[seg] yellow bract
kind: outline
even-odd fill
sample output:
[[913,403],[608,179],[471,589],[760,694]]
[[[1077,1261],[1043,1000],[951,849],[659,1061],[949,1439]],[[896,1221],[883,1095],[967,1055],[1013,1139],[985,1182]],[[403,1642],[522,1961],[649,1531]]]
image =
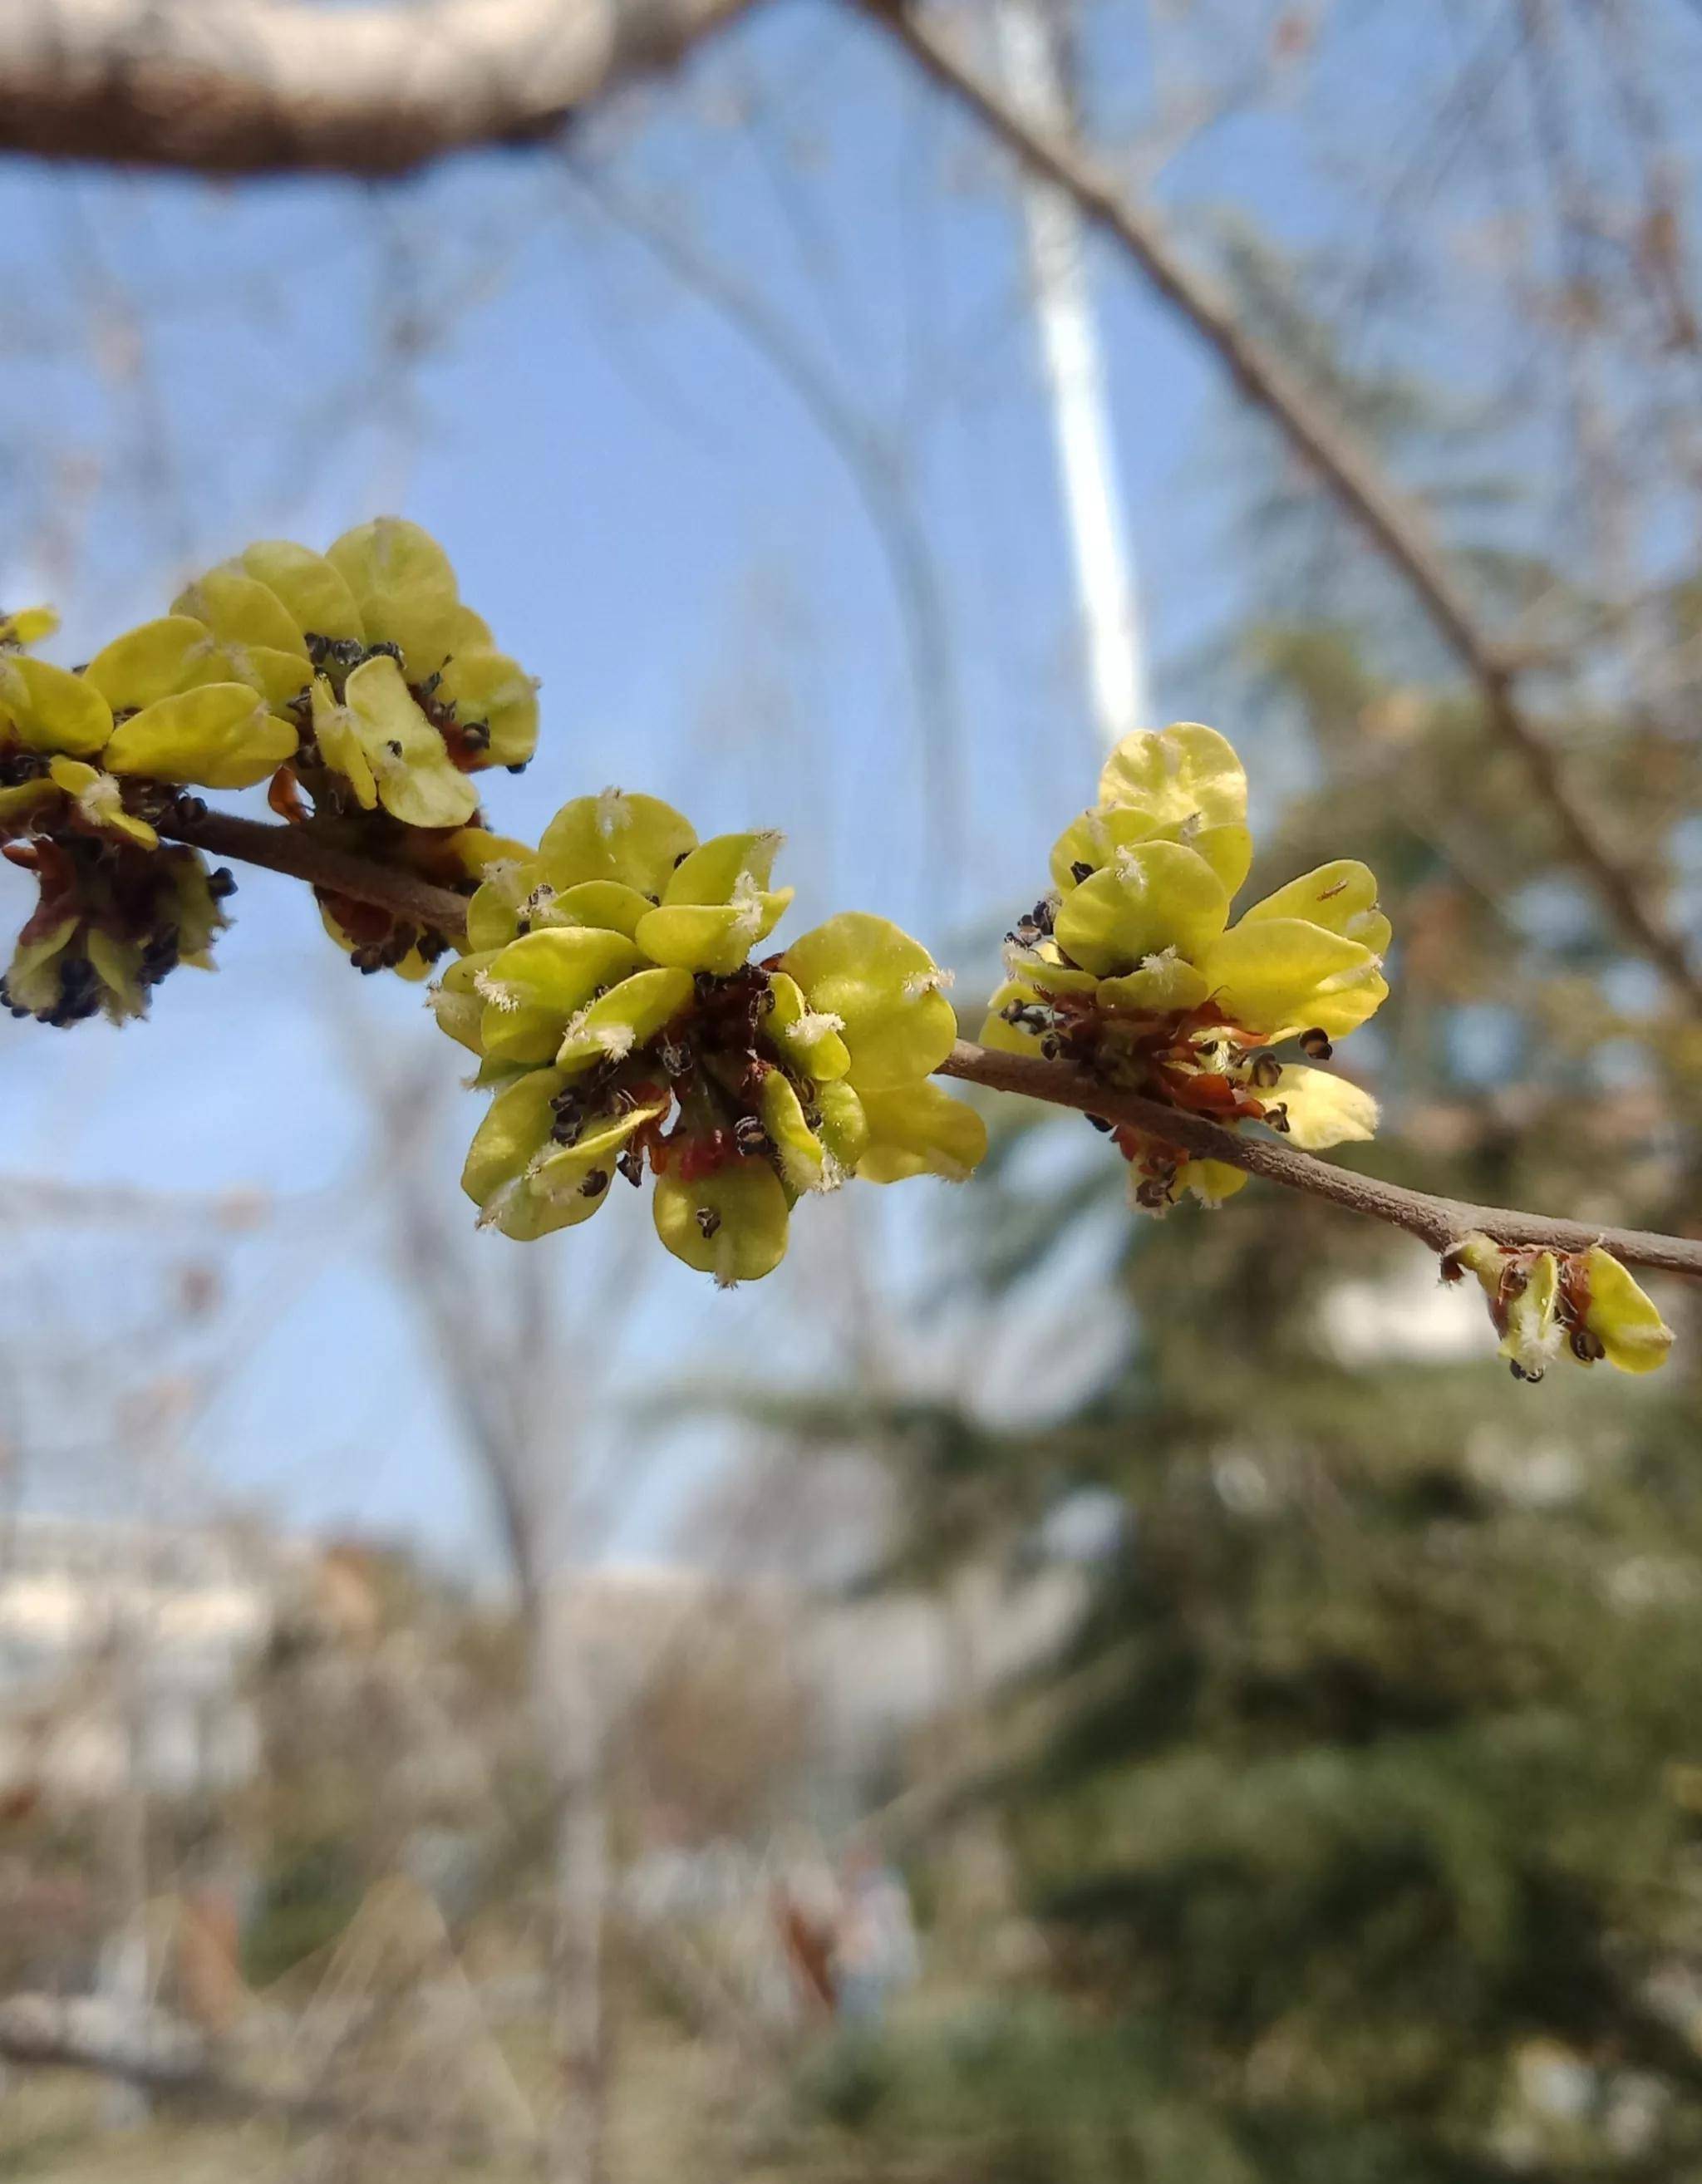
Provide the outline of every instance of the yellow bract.
[[114,731],[103,755],[106,766],[114,772],[143,775],[168,783],[233,789],[249,787],[265,778],[294,752],[298,739],[294,729],[271,712],[248,686],[237,683],[213,683],[159,699],[139,710]]
[[1675,1338],[1657,1309],[1620,1261],[1598,1245],[1582,1254],[1583,1273],[1589,1296],[1583,1324],[1602,1343],[1606,1361],[1622,1371],[1640,1374],[1655,1369],[1665,1361]]
[[961,1178],[984,1155],[986,1134],[978,1114],[926,1081],[952,1047],[957,1020],[940,989],[949,982],[922,946],[884,919],[852,913],[833,918],[759,965],[750,959],[790,901],[791,890],[769,884],[781,837],[770,830],[729,833],[700,842],[688,820],[660,800],[611,789],[572,800],[555,815],[537,850],[491,860],[468,909],[469,953],[445,973],[431,998],[444,1031],[481,1056],[478,1083],[499,1088],[463,1177],[485,1223],[521,1238],[583,1220],[601,1201],[609,1154],[633,1182],[653,1167],[655,1226],[667,1250],[726,1284],[762,1277],[784,1256],[790,1208],[803,1195],[834,1190],[853,1175],[883,1183],[922,1174]]
[[112,711],[105,699],[82,678],[65,670],[29,657],[9,654],[0,656],[0,734],[8,727],[25,748],[39,752],[92,757],[102,751],[113,731]]
[[[1266,895],[1230,923],[1231,900],[1252,866],[1245,774],[1232,746],[1213,728],[1189,722],[1126,737],[1105,763],[1097,805],[1074,818],[1054,843],[1049,863],[1056,889],[1007,937],[1007,982],[994,994],[980,1037],[999,1050],[1087,1063],[1106,1080],[1156,1100],[1240,1124],[1264,1119],[1308,1150],[1370,1136],[1377,1106],[1360,1088],[1322,1071],[1282,1062],[1260,1050],[1298,1037],[1316,1057],[1371,1015],[1388,991],[1381,965],[1391,936],[1370,868],[1355,860],[1334,861]],[[1225,1163],[1187,1159],[1180,1146],[1124,1132],[1118,1140],[1130,1159],[1141,1206],[1156,1211],[1186,1190],[1214,1204],[1243,1186],[1245,1173]]]
[[1200,723],[1180,722],[1156,733],[1140,731],[1123,739],[1107,760],[1099,779],[1100,804],[1132,805],[1151,816],[1155,827],[1176,826],[1192,821],[1205,827],[1243,822],[1247,813],[1247,783],[1244,770],[1232,746],[1220,733]]
[[1601,1358],[1620,1370],[1641,1374],[1663,1364],[1675,1339],[1657,1309],[1619,1259],[1599,1245],[1570,1255],[1534,1247],[1504,1246],[1479,1231],[1461,1239],[1443,1258],[1445,1273],[1465,1268],[1476,1276],[1488,1301],[1492,1319],[1501,1336],[1500,1350],[1521,1379],[1538,1380],[1554,1360],[1569,1356],[1587,1366]]

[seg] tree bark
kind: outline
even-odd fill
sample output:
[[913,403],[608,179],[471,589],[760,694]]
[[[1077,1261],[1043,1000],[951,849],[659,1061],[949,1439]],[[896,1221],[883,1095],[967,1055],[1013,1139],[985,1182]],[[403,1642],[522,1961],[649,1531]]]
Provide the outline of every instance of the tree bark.
[[695,42],[739,14],[751,0],[444,0],[327,10],[290,0],[8,0],[0,9],[0,152],[226,175],[326,171],[367,176],[399,175],[467,148],[529,143],[555,133],[583,108],[633,76],[674,64]]

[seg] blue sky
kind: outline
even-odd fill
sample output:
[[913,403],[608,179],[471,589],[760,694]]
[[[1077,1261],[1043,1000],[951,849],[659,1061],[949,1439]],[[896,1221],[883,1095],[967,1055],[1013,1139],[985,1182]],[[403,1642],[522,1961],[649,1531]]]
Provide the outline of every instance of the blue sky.
[[[528,776],[495,783],[494,822],[527,833],[566,796],[617,782],[681,802],[702,832],[755,822],[786,829],[794,929],[851,904],[884,909],[974,976],[978,940],[1034,896],[1058,821],[1088,794],[1097,756],[1073,657],[1068,575],[1012,210],[998,167],[849,14],[798,4],[756,16],[680,81],[656,86],[574,140],[571,168],[548,154],[470,159],[394,192],[322,183],[228,189],[14,167],[0,175],[0,258],[17,310],[0,359],[8,595],[58,599],[67,660],[166,601],[181,577],[258,535],[325,540],[380,509],[412,515],[445,542],[470,600],[544,683],[545,740]],[[96,1441],[118,1396],[156,1375],[170,1348],[134,1331],[186,1249],[229,1262],[226,1362],[182,1434],[210,1501],[257,1506],[287,1521],[406,1532],[455,1565],[491,1566],[487,1507],[384,1246],[385,1152],[352,1058],[391,1067],[412,1048],[449,1082],[464,1057],[431,1032],[415,991],[349,972],[299,888],[246,872],[217,976],[171,978],[148,1027],[58,1034],[0,1023],[7,1171],[145,1183],[167,1195],[258,1187],[275,1206],[267,1227],[235,1246],[176,1223],[103,1250],[36,1234],[14,1257],[17,1281],[76,1271],[77,1312],[115,1332],[78,1396]],[[686,1430],[661,1462],[640,1466],[623,1401],[676,1374],[834,1371],[843,1337],[846,1207],[803,1208],[796,1262],[761,1286],[719,1297],[658,1252],[622,1248],[649,1216],[634,1199],[550,1245],[567,1325],[644,1280],[598,1346],[605,1388],[570,1419],[613,1468],[643,1468],[604,1552],[656,1552],[729,1444],[724,1429]],[[1166,716],[1193,710],[1164,663],[1190,655],[1226,612],[1220,395],[1197,350],[1118,268],[1098,276],[1129,507]],[[956,686],[962,861],[943,870],[891,571],[845,460],[772,361],[605,209],[671,221],[823,369],[862,427],[901,447],[912,509],[940,585]],[[1303,242],[1331,216],[1281,112],[1219,128],[1166,185],[1249,205],[1275,233]],[[896,1304],[925,1260],[946,1194],[918,1187],[916,1203],[863,1210],[877,1293]],[[1096,98],[1113,130],[1142,112],[1144,58],[1127,8],[1097,10]],[[127,1446],[105,1470],[35,1465],[32,1491],[84,1507],[161,1490]],[[897,1312],[890,1341],[906,1372],[1000,1372]],[[499,1240],[469,1250],[468,1279],[496,1283]],[[452,1134],[443,1156],[444,1201],[461,1219]],[[447,1124],[465,1137],[477,1117],[464,1096]]]

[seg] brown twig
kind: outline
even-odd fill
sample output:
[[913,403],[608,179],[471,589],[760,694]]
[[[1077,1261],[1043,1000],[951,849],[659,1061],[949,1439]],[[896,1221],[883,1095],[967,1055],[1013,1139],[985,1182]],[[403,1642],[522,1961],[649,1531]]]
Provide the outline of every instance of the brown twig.
[[453,934],[465,930],[466,899],[399,870],[355,856],[325,840],[310,822],[299,826],[276,825],[210,811],[197,820],[162,820],[158,829],[165,838],[193,845],[215,856],[234,858],[298,878],[336,894],[393,911],[400,918]]
[[[999,1052],[959,1041],[939,1073],[1137,1126],[1188,1150],[1401,1229],[1441,1251],[1474,1229],[1509,1245],[1537,1245],[1569,1252],[1600,1242],[1627,1264],[1702,1279],[1702,1240],[1577,1223],[1426,1194],[1342,1168],[1275,1140],[1242,1136],[1212,1122],[1127,1092],[1112,1090],[1069,1063]],[[175,838],[345,893],[454,934],[464,928],[466,900],[402,873],[332,850],[315,838],[311,826],[280,826],[213,814],[175,831]]]
[[1134,1094],[1108,1089],[1069,1063],[996,1051],[959,1041],[940,1073],[1135,1125],[1200,1157],[1212,1158],[1404,1230],[1440,1252],[1476,1229],[1506,1245],[1536,1245],[1566,1253],[1600,1243],[1627,1264],[1702,1279],[1702,1241],[1637,1230],[1612,1228],[1433,1195],[1350,1171],[1278,1141],[1240,1135],[1203,1117],[1192,1116]]
[[737,16],[751,0],[439,0],[344,8],[332,16],[304,0],[10,0],[0,11],[0,152],[227,175],[321,171],[369,176],[399,175],[467,148],[530,143],[559,132],[577,113],[636,75],[675,64],[692,45]]
[[1026,168],[1069,194],[1087,220],[1116,242],[1160,295],[1187,320],[1218,356],[1243,396],[1267,415],[1407,586],[1439,635],[1479,690],[1488,723],[1498,738],[1518,753],[1577,867],[1588,877],[1625,934],[1692,1006],[1702,1009],[1702,977],[1683,940],[1647,902],[1635,874],[1610,844],[1592,811],[1565,777],[1554,750],[1517,696],[1518,669],[1479,621],[1473,602],[1433,537],[1423,510],[1382,470],[1374,454],[1242,323],[1229,300],[1183,258],[1152,210],[1134,204],[1115,179],[1075,145],[1031,123],[907,0],[858,0],[866,13],[888,30],[928,75],[993,134]]

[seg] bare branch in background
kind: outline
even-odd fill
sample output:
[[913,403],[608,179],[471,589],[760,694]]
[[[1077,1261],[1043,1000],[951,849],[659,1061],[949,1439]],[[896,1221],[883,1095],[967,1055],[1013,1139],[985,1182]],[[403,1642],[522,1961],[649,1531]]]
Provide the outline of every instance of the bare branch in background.
[[95,2000],[23,1993],[0,2002],[0,2059],[15,2064],[93,2074],[214,2111],[316,2129],[332,2126],[360,2135],[405,2143],[423,2142],[472,2159],[488,2155],[494,2149],[488,2132],[448,2133],[416,2112],[264,2085],[237,2075],[215,2061],[205,2040],[193,2027],[153,2014],[140,2028],[120,2021],[108,2005]]
[[0,150],[49,159],[130,164],[222,175],[324,171],[372,176],[399,175],[464,148],[530,142],[555,134],[583,108],[632,77],[674,64],[695,42],[740,14],[750,0],[429,0],[422,6],[359,6],[339,10],[334,19],[300,0],[240,0],[215,8],[196,0],[16,0],[0,12]]
[[1183,259],[1159,219],[1131,202],[1115,180],[1073,143],[1036,127],[915,8],[897,0],[858,0],[868,15],[887,29],[916,62],[1032,172],[1069,193],[1093,225],[1116,242],[1164,300],[1183,315],[1215,352],[1243,396],[1270,420],[1410,591],[1438,635],[1477,688],[1488,723],[1499,740],[1518,753],[1579,871],[1588,877],[1625,936],[1694,1007],[1702,1008],[1702,978],[1682,939],[1647,900],[1637,876],[1622,861],[1565,775],[1554,749],[1519,695],[1520,666],[1478,619],[1476,605],[1437,543],[1422,510],[1383,471],[1375,457],[1241,321],[1229,301]]
[[922,738],[926,804],[930,822],[929,866],[939,879],[964,869],[965,742],[947,599],[918,500],[913,459],[901,438],[868,413],[762,295],[709,252],[679,221],[666,221],[571,157],[563,162],[571,178],[610,221],[636,239],[684,286],[722,315],[784,380],[843,464],[866,513],[891,582]]

